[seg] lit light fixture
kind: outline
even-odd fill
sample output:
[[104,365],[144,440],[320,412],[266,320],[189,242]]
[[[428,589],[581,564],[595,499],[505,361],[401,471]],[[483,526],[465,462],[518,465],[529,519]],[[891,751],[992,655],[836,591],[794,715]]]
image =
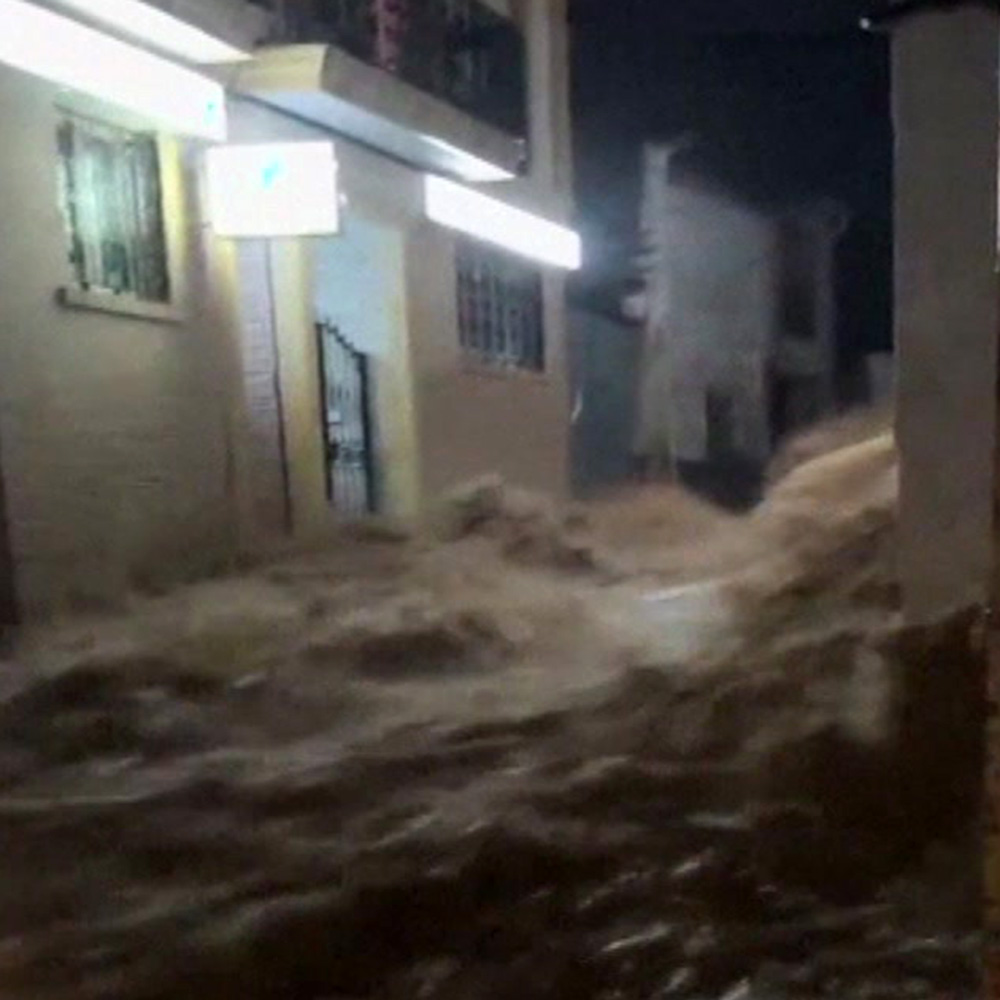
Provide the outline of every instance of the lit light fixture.
[[443,178],[427,175],[425,179],[425,206],[428,217],[436,223],[494,244],[517,254],[567,270],[578,270],[582,264],[582,242],[575,231]]
[[513,173],[457,147],[437,137],[425,135],[423,139],[437,151],[448,157],[450,170],[469,183],[489,183],[512,180],[516,175]]
[[60,5],[71,9],[164,52],[195,63],[211,64],[240,61],[250,58],[249,54],[170,14],[140,0],[56,0]]
[[340,211],[336,157],[333,144],[328,142],[289,143],[221,146],[207,150],[207,171],[210,211],[213,228],[218,235],[233,238],[290,237],[328,235],[339,231]]
[[226,135],[225,93],[220,85],[199,74],[23,0],[0,0],[0,62],[128,110],[178,133],[222,141]]

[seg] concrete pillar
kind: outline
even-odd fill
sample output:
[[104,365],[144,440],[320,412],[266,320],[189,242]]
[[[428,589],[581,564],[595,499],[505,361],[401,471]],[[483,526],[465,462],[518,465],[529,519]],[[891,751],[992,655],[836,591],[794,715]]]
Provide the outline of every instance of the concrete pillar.
[[326,486],[323,430],[319,415],[321,411],[318,346],[313,288],[314,263],[310,241],[299,239],[281,239],[270,241],[272,293],[274,297],[280,395],[293,537],[300,540],[323,536],[334,521],[335,513],[328,499]]
[[549,205],[567,214],[571,209],[573,182],[569,90],[569,50],[567,0],[521,0],[519,19],[524,32],[527,53],[529,105],[530,185],[539,196],[558,199]]
[[900,569],[907,613],[914,621],[926,620],[953,606],[986,599],[990,578],[997,370],[998,288],[996,271],[998,132],[998,23],[996,13],[969,6],[952,12],[929,12],[903,21],[894,32],[893,82],[896,137],[896,330],[898,365],[898,437],[901,456]]

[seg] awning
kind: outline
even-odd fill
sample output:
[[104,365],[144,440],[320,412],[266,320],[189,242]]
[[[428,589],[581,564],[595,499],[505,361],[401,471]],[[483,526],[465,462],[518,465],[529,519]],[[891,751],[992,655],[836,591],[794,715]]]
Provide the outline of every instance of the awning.
[[521,172],[525,155],[525,143],[380,69],[373,67],[335,46],[308,44],[283,46],[260,50],[251,62],[234,67],[228,81],[234,90],[268,105],[355,140],[420,169],[443,173],[471,183],[509,179]]

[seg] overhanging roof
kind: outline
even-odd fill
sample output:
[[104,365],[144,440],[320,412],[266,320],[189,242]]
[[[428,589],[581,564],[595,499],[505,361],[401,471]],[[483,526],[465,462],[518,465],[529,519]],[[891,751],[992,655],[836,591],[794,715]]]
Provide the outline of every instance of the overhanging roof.
[[971,6],[997,10],[1000,6],[996,0],[896,0],[896,2],[886,3],[861,18],[860,25],[863,30],[873,32],[887,30],[906,18],[920,13],[934,11],[944,11]]
[[229,81],[239,93],[353,139],[421,169],[447,174],[468,182],[500,180],[517,175],[523,167],[525,143],[493,127],[332,45],[306,44],[260,49],[250,63],[234,67]]

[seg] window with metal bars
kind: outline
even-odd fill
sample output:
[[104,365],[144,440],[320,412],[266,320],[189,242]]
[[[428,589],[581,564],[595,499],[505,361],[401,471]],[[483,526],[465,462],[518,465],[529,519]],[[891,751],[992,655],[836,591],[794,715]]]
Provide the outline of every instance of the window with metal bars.
[[459,335],[461,347],[469,356],[492,366],[540,372],[546,368],[542,273],[539,269],[517,257],[485,244],[469,240],[460,240],[457,252]]
[[149,302],[164,303],[170,301],[170,282],[163,213],[159,153],[155,137],[63,113],[58,126],[59,195],[67,233],[67,252],[76,283],[81,289],[108,292]]

